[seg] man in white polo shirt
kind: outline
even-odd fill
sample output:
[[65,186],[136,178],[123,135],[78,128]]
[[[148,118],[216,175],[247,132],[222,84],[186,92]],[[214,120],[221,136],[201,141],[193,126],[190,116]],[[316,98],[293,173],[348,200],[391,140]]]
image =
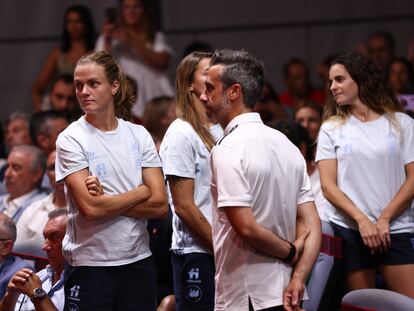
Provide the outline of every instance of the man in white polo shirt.
[[214,203],[212,228],[216,267],[216,288],[215,311],[272,310],[299,310],[305,290],[304,283],[319,252],[321,234],[319,218],[315,206],[305,162],[300,152],[283,134],[264,125],[258,113],[252,113],[251,109],[259,98],[263,87],[263,66],[256,58],[244,51],[221,50],[214,53],[206,78],[206,90],[201,96],[209,115],[214,115],[225,130],[225,135],[213,149],[211,156],[212,182],[212,191]]

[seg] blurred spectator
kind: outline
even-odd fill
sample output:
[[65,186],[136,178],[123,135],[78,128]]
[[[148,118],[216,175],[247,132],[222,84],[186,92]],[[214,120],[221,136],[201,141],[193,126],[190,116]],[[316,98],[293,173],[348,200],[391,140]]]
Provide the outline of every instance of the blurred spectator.
[[18,257],[11,255],[16,238],[16,227],[12,219],[0,212],[0,260],[1,264],[0,273],[0,300],[4,296],[9,282],[12,277],[15,273],[23,268],[29,268],[33,269],[33,266],[26,261],[21,259]]
[[48,108],[53,110],[57,110],[63,112],[69,121],[73,121],[79,118],[83,113],[78,102],[76,98],[74,84],[73,80],[73,76],[69,74],[62,74],[55,77],[51,84],[49,95],[49,99]]
[[23,213],[17,224],[17,232],[16,249],[30,245],[30,247],[37,250],[41,250],[44,240],[42,231],[48,219],[48,214],[53,210],[60,208],[66,208],[66,202],[63,183],[56,183],[55,178],[55,162],[56,152],[52,151],[47,158],[46,167],[46,173],[49,179],[50,184],[53,190],[49,195],[31,204]]
[[292,58],[284,65],[283,70],[283,75],[287,90],[284,93],[280,94],[279,98],[282,104],[283,105],[290,108],[294,110],[300,106],[306,100],[311,100],[323,105],[325,99],[325,95],[324,91],[318,90],[313,88],[310,82],[308,66],[306,65],[304,61],[298,58]]
[[[32,117],[30,121],[30,132],[32,139],[34,143],[44,154],[46,159],[50,153],[55,150],[56,146],[56,140],[59,134],[68,126],[68,122],[63,113],[59,111],[53,110],[48,110],[35,113]],[[47,174],[45,173],[43,176],[41,186],[45,191],[50,192],[53,190],[49,181]]]
[[388,82],[390,86],[395,92],[397,95],[404,94],[414,94],[414,71],[411,63],[407,59],[403,58],[394,58],[389,65],[387,77],[388,77]]
[[43,97],[49,84],[55,75],[64,74],[73,74],[76,63],[78,59],[89,51],[93,50],[95,37],[94,23],[90,12],[87,7],[79,5],[75,5],[68,8],[64,14],[63,25],[63,30],[61,38],[61,46],[53,49],[46,60],[46,61],[35,81],[32,88],[32,97],[34,112],[41,111],[42,105]]
[[143,117],[143,123],[146,128],[149,132],[153,138],[158,152],[159,151],[159,147],[166,131],[171,123],[173,122],[176,117],[175,114],[175,103],[174,98],[165,96],[155,98],[146,104],[146,105]]
[[376,31],[370,35],[367,41],[367,49],[368,57],[373,60],[376,65],[385,73],[392,59],[394,58],[396,49],[396,44],[394,36],[390,33],[386,31]]
[[62,112],[54,110],[48,110],[35,113],[32,117],[30,121],[30,134],[35,145],[43,152],[46,157],[56,148],[56,140],[59,133],[63,131],[68,125],[67,120]]
[[265,82],[263,89],[262,94],[259,100],[253,108],[253,111],[258,112],[263,122],[268,125],[276,121],[288,119],[288,114],[285,108],[281,105],[277,94],[269,82]]
[[7,159],[7,168],[5,172],[5,181],[6,189],[8,193],[0,196],[0,212],[2,212],[13,219],[17,223],[22,213],[29,205],[47,195],[39,189],[45,169],[45,160],[41,150],[34,146],[30,145],[18,145],[13,147]]
[[300,124],[307,130],[312,142],[316,142],[319,131],[322,121],[322,107],[315,103],[310,101],[307,101],[300,107],[295,111],[293,117],[294,121]]
[[132,108],[132,112],[135,117],[142,118],[145,103],[154,98],[160,96],[173,96],[173,88],[167,76],[166,71],[169,65],[172,49],[167,45],[164,35],[160,32],[155,32],[151,18],[151,1],[147,0],[121,0],[119,8],[120,15],[118,20],[114,21],[108,15],[103,27],[102,34],[98,39],[95,50],[108,52],[117,59],[126,74],[135,80],[138,88],[136,102]]
[[31,144],[32,142],[29,130],[29,125],[30,119],[29,115],[19,112],[15,112],[8,118],[5,124],[5,141],[6,151],[9,152],[11,148],[17,145],[24,144]]

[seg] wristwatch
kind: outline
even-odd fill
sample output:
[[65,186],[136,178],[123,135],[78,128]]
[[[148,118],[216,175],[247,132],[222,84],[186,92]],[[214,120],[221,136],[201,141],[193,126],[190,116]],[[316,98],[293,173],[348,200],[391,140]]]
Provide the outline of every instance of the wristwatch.
[[44,298],[48,294],[42,289],[44,288],[36,288],[33,290],[32,297],[30,298],[33,302],[33,300],[40,300]]

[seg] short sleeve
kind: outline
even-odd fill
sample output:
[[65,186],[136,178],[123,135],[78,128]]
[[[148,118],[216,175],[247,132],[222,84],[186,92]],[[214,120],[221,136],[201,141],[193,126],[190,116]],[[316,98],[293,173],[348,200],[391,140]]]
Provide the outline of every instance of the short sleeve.
[[402,138],[403,142],[403,160],[405,165],[414,161],[414,121],[411,117],[407,116],[404,115],[404,122],[402,122],[402,130],[403,134]]
[[314,197],[311,185],[310,179],[307,173],[306,167],[306,163],[304,161],[304,166],[302,184],[299,192],[297,204],[302,204],[308,202],[314,201]]
[[218,207],[228,207],[233,206],[248,207],[252,207],[252,196],[251,191],[243,165],[243,162],[239,154],[229,147],[219,145],[214,147],[211,156],[211,168],[217,191],[217,203]]
[[142,131],[142,139],[143,145],[142,143],[143,148],[142,157],[142,167],[162,167],[161,162],[155,146],[155,144],[151,136],[147,130],[143,127],[141,127]]
[[157,32],[155,35],[154,39],[153,48],[155,52],[166,52],[169,54],[173,54],[173,51],[171,47],[167,44],[166,39],[164,34],[160,32]]
[[336,159],[337,157],[334,144],[332,138],[330,134],[332,133],[332,129],[327,128],[329,127],[322,126],[319,133],[317,145],[317,150],[315,158],[315,162],[317,162],[321,160],[330,159]]
[[165,175],[172,175],[182,177],[190,178],[194,179],[196,175],[195,169],[195,151],[192,145],[192,140],[181,132],[170,132],[166,138],[165,136],[166,141],[164,141],[161,154],[163,165],[163,170]]
[[61,181],[67,176],[88,167],[88,164],[86,152],[79,142],[73,137],[69,135],[64,135],[62,132],[58,137],[56,144],[56,166],[55,164],[56,180],[57,182]]

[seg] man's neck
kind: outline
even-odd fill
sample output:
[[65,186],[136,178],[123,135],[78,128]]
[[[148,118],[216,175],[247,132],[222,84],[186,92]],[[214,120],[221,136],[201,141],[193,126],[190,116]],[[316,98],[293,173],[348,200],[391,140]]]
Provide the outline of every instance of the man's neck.
[[53,279],[52,280],[52,285],[56,284],[60,279],[61,277],[62,272],[63,274],[63,267],[59,267],[56,269],[54,269]]

